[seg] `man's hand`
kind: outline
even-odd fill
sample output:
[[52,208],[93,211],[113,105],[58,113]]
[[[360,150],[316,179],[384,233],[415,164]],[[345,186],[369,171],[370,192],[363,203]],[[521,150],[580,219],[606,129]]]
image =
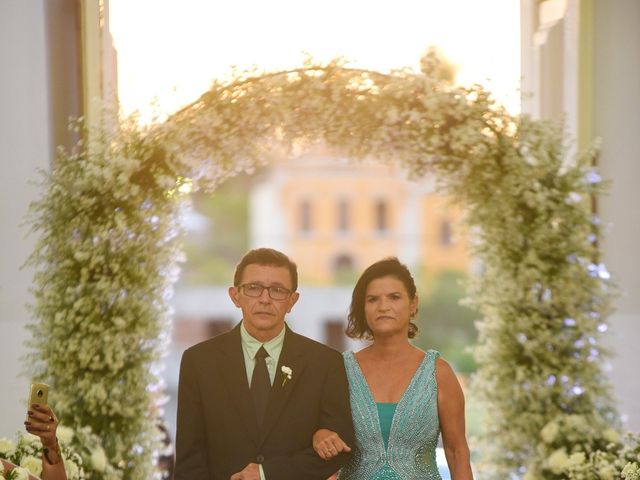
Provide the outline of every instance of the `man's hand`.
[[250,463],[241,471],[232,475],[229,480],[260,480],[259,465],[254,463]]
[[336,456],[343,451],[350,452],[351,448],[341,439],[337,433],[327,429],[319,429],[313,436],[313,448],[319,456],[325,460],[328,460]]

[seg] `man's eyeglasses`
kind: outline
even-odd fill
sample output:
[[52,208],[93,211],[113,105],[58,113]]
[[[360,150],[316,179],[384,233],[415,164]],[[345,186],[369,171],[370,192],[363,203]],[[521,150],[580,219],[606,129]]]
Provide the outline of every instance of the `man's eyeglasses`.
[[237,288],[241,290],[244,294],[250,297],[260,297],[265,289],[267,289],[269,297],[274,300],[284,300],[288,298],[292,294],[291,290],[283,287],[277,286],[271,286],[267,287],[260,284],[249,283],[240,285]]

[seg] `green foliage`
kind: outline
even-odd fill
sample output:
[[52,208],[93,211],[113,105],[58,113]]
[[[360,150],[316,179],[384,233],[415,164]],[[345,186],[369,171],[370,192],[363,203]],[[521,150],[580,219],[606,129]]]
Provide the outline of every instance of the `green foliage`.
[[334,271],[333,282],[336,285],[349,286],[353,286],[357,281],[359,277],[359,273],[353,269],[348,269],[342,268]]
[[170,328],[167,299],[177,275],[179,221],[176,178],[150,134],[145,135],[131,124],[88,132],[93,143],[79,145],[75,153],[60,151],[54,170],[43,179],[44,196],[32,205],[30,220],[39,237],[36,248],[29,261],[35,268],[33,320],[28,326],[32,333],[27,376],[45,381],[51,385],[51,404],[63,423],[76,429],[87,427],[101,435],[109,460],[121,470],[124,478],[150,478],[153,454],[157,447],[157,434],[153,419],[160,392],[157,367],[165,348]]
[[476,365],[468,347],[475,344],[477,340],[477,332],[475,328],[474,321],[478,319],[478,314],[459,303],[467,296],[462,282],[467,278],[463,272],[453,271],[445,271],[437,276],[431,288],[424,292],[419,291],[420,304],[416,323],[420,329],[419,334],[414,343],[424,349],[433,348],[440,351],[443,355],[454,367],[457,372],[464,373],[473,373],[476,369]]
[[[598,248],[601,230],[591,211],[591,199],[602,191],[602,183],[591,167],[595,152],[568,159],[563,132],[553,125],[508,115],[480,86],[465,88],[447,83],[428,57],[422,71],[400,70],[389,74],[346,68],[340,60],[318,66],[309,61],[301,68],[283,73],[237,72],[232,83],[217,82],[199,99],[147,133],[132,130],[106,131],[97,145],[73,155],[63,154],[45,185],[45,197],[34,206],[33,224],[42,235],[31,261],[36,266],[32,364],[35,377],[50,381],[56,394],[54,406],[71,425],[88,425],[104,435],[106,450],[126,471],[126,478],[148,478],[153,442],[149,417],[157,381],[151,366],[157,361],[168,332],[167,292],[175,278],[180,183],[190,179],[197,190],[212,191],[228,178],[264,164],[277,144],[293,145],[322,139],[329,147],[339,147],[349,157],[401,163],[418,179],[428,172],[437,176],[439,189],[465,208],[476,255],[483,268],[469,292],[472,307],[481,315],[474,387],[486,414],[485,439],[482,445],[488,467],[481,477],[502,479],[542,471],[554,450],[540,439],[541,431],[550,423],[571,415],[588,416],[594,424],[615,424],[617,419],[602,366],[607,353],[599,341],[611,309],[612,288]],[[563,448],[568,451],[601,452],[604,431],[598,430],[586,437],[568,436]],[[436,320],[440,303],[429,306]],[[446,322],[463,321],[460,312]],[[573,478],[566,468],[558,478]],[[424,331],[432,331],[427,315]]]
[[248,230],[249,220],[248,193],[251,181],[247,175],[239,175],[225,182],[212,194],[195,193],[192,198],[193,209],[207,218],[211,223],[205,232],[196,232],[188,237],[184,247],[187,259],[181,281],[188,285],[215,284],[227,285],[233,276],[237,259],[242,257],[249,247],[249,234]]

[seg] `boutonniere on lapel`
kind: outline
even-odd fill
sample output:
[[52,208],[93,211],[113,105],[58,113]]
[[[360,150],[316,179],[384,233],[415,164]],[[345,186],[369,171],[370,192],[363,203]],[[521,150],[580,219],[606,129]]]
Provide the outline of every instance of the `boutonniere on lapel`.
[[282,387],[284,387],[285,383],[292,378],[292,370],[290,367],[286,366],[282,365],[284,366],[281,366],[281,371],[283,375],[283,378]]

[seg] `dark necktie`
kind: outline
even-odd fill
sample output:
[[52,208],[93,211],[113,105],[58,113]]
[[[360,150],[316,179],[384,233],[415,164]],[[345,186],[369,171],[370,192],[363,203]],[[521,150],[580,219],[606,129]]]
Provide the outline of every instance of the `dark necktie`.
[[269,355],[262,345],[255,357],[255,364],[252,377],[250,389],[252,394],[257,417],[258,426],[261,426],[267,406],[271,385],[265,359]]

